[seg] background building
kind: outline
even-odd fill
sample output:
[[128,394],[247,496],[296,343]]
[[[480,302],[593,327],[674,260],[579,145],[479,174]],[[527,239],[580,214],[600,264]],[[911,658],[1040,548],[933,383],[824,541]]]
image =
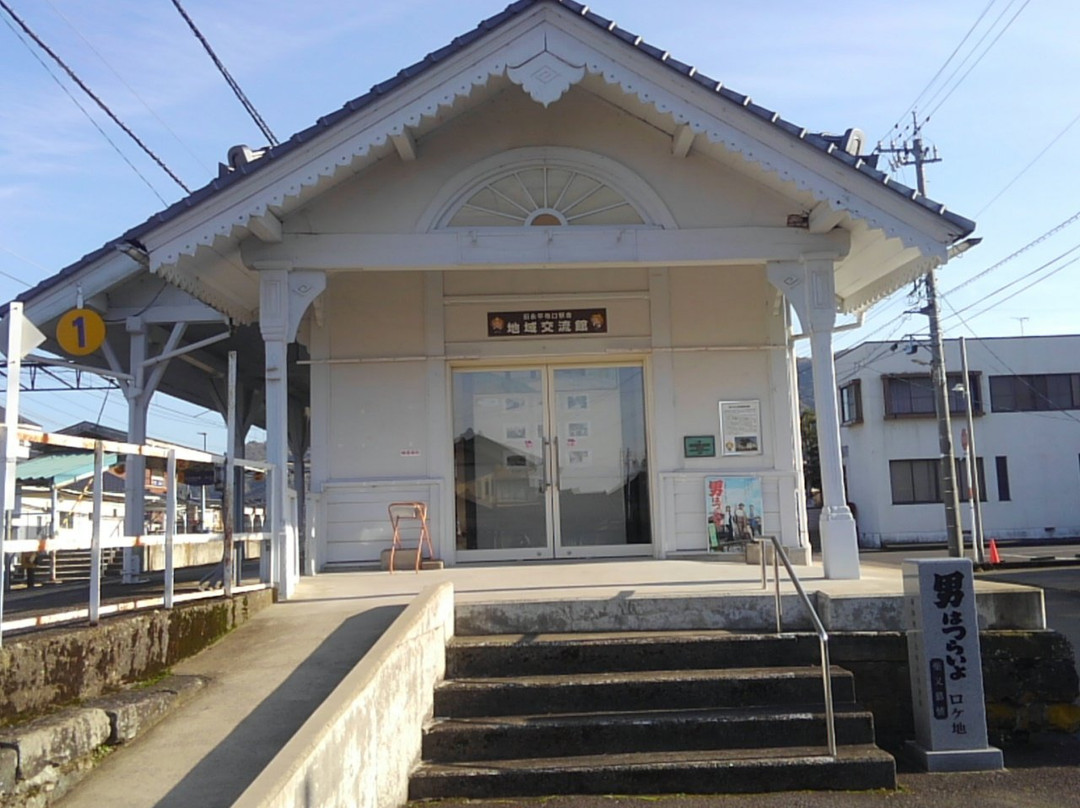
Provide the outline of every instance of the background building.
[[[1080,536],[1080,335],[970,339],[967,343],[984,532],[987,539],[1055,539]],[[946,539],[939,484],[939,445],[927,346],[916,342],[867,342],[836,355],[843,459],[849,499],[856,506],[858,538],[863,546]],[[955,389],[962,380],[959,340],[947,340],[945,349],[963,525],[966,532],[971,524],[966,470],[963,457],[964,395]]]

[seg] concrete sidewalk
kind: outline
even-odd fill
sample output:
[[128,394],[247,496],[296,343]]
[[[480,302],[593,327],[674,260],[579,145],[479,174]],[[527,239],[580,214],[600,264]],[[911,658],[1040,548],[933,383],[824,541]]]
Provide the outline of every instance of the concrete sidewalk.
[[[758,567],[740,563],[681,560],[634,560],[457,567],[420,573],[338,572],[302,579],[294,599],[268,608],[211,648],[173,668],[176,673],[202,675],[212,680],[203,693],[127,747],[116,750],[60,804],[66,808],[112,808],[179,807],[224,808],[235,800],[421,589],[445,581],[453,581],[457,602],[630,598],[761,593]],[[820,566],[798,569],[808,591],[818,590],[833,594],[898,594],[902,583],[898,570],[865,563],[861,581],[825,581]]]

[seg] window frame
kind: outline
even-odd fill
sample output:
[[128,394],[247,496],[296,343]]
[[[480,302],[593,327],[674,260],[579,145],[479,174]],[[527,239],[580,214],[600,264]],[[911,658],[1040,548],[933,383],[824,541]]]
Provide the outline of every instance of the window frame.
[[[1045,373],[1041,374],[1007,374],[988,377],[991,401],[991,411],[995,413],[1038,412],[1057,412],[1080,409],[1080,373]],[[1053,391],[1050,386],[1055,383],[1062,385],[1068,392],[1069,400],[1066,406],[1061,403],[1055,404],[1053,396],[1061,394],[1063,390]],[[1007,383],[1009,389],[1003,389]]]
[[[931,374],[905,373],[882,374],[884,409],[884,418],[889,419],[922,418],[936,417],[935,393]],[[903,382],[909,384],[916,381],[925,382],[930,394],[931,408],[914,411],[898,411],[894,410],[893,384]],[[966,404],[963,394],[953,389],[963,381],[963,372],[956,372],[946,374],[946,382],[948,389],[950,415],[966,415]],[[981,372],[969,371],[967,389],[971,392],[973,417],[983,415],[981,383]]]
[[[845,426],[863,423],[863,417],[861,386],[861,379],[856,379],[843,385],[838,388],[838,406],[841,425]],[[848,394],[850,394],[850,404],[848,400]],[[853,413],[848,411],[853,408]]]

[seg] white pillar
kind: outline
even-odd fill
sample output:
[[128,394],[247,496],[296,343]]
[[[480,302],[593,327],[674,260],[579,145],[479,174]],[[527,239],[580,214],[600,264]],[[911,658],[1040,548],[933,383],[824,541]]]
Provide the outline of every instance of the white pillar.
[[803,328],[810,336],[823,501],[820,523],[820,530],[825,577],[832,579],[858,579],[860,575],[858,545],[854,519],[847,504],[843,476],[835,371],[832,353],[832,330],[835,324],[836,312],[835,283],[832,257],[820,258],[815,257],[799,262],[778,262],[770,264],[768,271],[770,281],[784,292],[798,315]]
[[[146,440],[149,397],[144,394],[144,364],[147,354],[147,335],[145,323],[139,318],[132,317],[127,320],[126,327],[129,337],[129,371],[133,377],[123,388],[128,406],[128,443],[143,444]],[[128,455],[125,460],[125,533],[129,536],[143,535],[145,529],[145,458],[140,455]],[[135,548],[123,548],[123,583],[132,583],[141,571]]]
[[280,597],[287,600],[291,595],[299,578],[297,538],[293,512],[288,499],[288,393],[287,346],[295,338],[301,319],[309,304],[325,287],[325,275],[320,272],[269,269],[260,272],[260,329],[264,340],[266,360],[265,375],[267,459],[275,467],[270,490],[267,494],[274,559],[273,581],[278,587]]

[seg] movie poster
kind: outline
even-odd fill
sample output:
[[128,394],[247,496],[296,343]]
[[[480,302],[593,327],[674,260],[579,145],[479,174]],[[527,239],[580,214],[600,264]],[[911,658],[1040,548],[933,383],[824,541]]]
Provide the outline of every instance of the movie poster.
[[731,552],[742,551],[745,544],[762,535],[763,508],[760,477],[706,477],[707,549],[711,552]]

